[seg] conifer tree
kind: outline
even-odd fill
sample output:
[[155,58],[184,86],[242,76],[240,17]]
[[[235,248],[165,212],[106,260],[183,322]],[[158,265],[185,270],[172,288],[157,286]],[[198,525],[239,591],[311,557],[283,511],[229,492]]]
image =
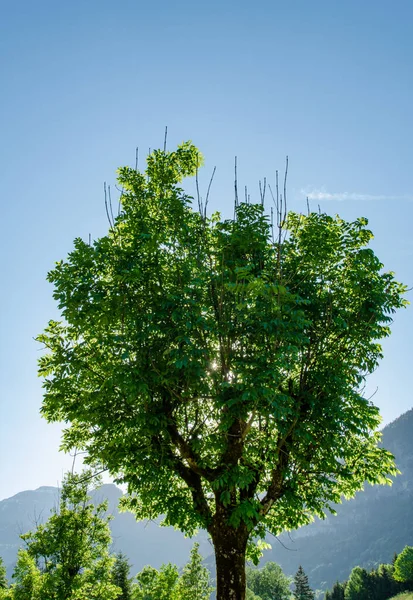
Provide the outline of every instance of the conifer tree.
[[112,569],[112,580],[115,585],[121,589],[121,593],[117,596],[116,600],[130,600],[132,597],[131,586],[130,569],[130,565],[126,556],[120,551],[115,558],[115,562]]
[[346,586],[345,593],[345,600],[370,600],[372,591],[372,580],[371,575],[365,569],[358,566],[353,568]]
[[5,589],[9,586],[8,585],[6,574],[6,568],[5,568],[3,559],[0,556],[0,589]]
[[190,560],[185,566],[182,573],[179,586],[182,599],[189,600],[208,600],[213,590],[211,586],[210,575],[209,571],[206,567],[202,565],[202,557],[199,552],[199,544],[195,542],[190,554]]
[[334,585],[331,591],[326,592],[325,599],[326,600],[344,600],[345,584],[340,583],[337,581]]
[[399,591],[397,582],[393,580],[394,565],[382,564],[371,573],[371,581],[373,593],[375,600],[386,600],[395,595]]
[[314,600],[315,596],[313,591],[310,587],[308,581],[308,577],[305,573],[301,565],[300,565],[296,574],[294,578],[294,598],[297,600]]

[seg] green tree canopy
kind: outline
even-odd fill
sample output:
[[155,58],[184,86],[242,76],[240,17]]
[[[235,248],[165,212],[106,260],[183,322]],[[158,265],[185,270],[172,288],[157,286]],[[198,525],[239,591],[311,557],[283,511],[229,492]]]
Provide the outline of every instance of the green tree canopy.
[[[45,523],[39,525],[36,529],[21,536],[28,548],[21,555],[14,576],[18,582],[13,587],[14,598],[21,586],[25,590],[27,586],[26,580],[34,581],[32,588],[37,590],[38,581],[41,589],[41,598],[52,600],[90,600],[95,598],[101,600],[116,600],[120,590],[111,581],[111,570],[115,559],[108,554],[111,537],[108,523],[109,517],[104,516],[108,504],[103,503],[95,508],[90,502],[88,494],[88,484],[91,475],[88,471],[77,475],[67,473],[61,489],[59,506]],[[42,568],[37,576],[37,563]]]
[[267,562],[261,569],[247,567],[246,571],[247,587],[257,596],[262,600],[289,600],[291,597],[290,587],[291,579],[284,574],[280,566],[273,562]]
[[25,549],[19,549],[18,553],[16,566],[13,573],[13,582],[10,591],[10,595],[13,600],[42,600],[42,587],[43,589],[42,575],[37,565],[34,557]]
[[374,600],[374,596],[372,594],[371,575],[363,568],[357,566],[352,570],[345,589],[345,600]]
[[413,581],[413,547],[407,545],[399,555],[398,555],[394,565],[394,578],[398,581],[404,582],[408,582]]
[[62,449],[79,448],[87,452],[87,461],[105,468],[129,490],[123,505],[141,519],[165,515],[165,522],[191,535],[199,526],[208,530],[214,544],[217,569],[217,599],[245,598],[245,552],[250,540],[308,523],[314,514],[322,516],[330,505],[362,488],[365,481],[384,484],[396,471],[392,456],[378,445],[379,410],[362,395],[365,376],[375,369],[381,356],[380,340],[388,335],[392,312],[405,304],[402,295],[406,288],[396,282],[367,245],[372,237],[364,218],[349,222],[323,214],[286,214],[283,200],[276,196],[277,234],[265,212],[263,193],[260,204],[235,202],[235,217],[224,221],[218,213],[208,218],[201,201],[198,213],[180,186],[183,177],[195,175],[202,156],[191,143],[184,143],[174,152],[155,151],[149,156],[145,174],[128,167],[119,169],[119,183],[123,190],[120,215],[111,223],[109,234],[90,245],[76,238],[73,251],[48,274],[64,321],[51,321],[39,339],[48,350],[39,362],[45,390],[42,413],[49,422],[66,421]]
[[163,566],[158,570],[150,566],[147,566],[136,576],[137,582],[133,589],[133,600],[181,600],[179,585],[179,573],[176,566],[169,563]]

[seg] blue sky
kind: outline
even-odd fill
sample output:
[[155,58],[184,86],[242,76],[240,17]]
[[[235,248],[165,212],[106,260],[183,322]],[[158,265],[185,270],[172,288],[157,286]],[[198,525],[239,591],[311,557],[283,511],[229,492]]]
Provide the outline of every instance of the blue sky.
[[[134,163],[135,146],[139,146],[141,155],[163,143],[164,126],[168,125],[168,147],[191,138],[205,154],[207,164],[201,182],[206,186],[213,166],[218,166],[210,203],[211,209],[230,214],[233,198],[233,160],[237,154],[240,186],[248,185],[252,197],[258,197],[258,179],[274,177],[276,168],[282,170],[286,153],[290,158],[289,209],[305,211],[305,195],[309,194],[312,206],[349,219],[366,216],[375,235],[374,248],[387,269],[394,270],[401,281],[413,286],[411,221],[413,216],[412,148],[413,60],[412,22],[413,4],[408,0],[391,3],[378,0],[335,2],[319,0],[237,2],[139,1],[75,0],[71,2],[9,0],[2,3],[0,30],[0,154],[2,194],[0,349],[1,416],[0,421],[0,499],[24,489],[56,484],[71,461],[58,453],[60,427],[46,424],[39,415],[42,393],[36,370],[39,347],[33,340],[50,319],[58,316],[45,273],[71,250],[73,238],[104,235],[107,228],[103,199],[103,181],[114,185],[117,166]],[[396,316],[392,337],[384,344],[385,360],[368,383],[386,423],[413,406],[410,384],[413,324],[411,308]]]

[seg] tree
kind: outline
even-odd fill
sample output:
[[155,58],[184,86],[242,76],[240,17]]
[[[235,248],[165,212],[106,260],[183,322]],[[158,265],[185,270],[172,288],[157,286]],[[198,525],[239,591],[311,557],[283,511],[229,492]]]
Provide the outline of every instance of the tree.
[[313,591],[310,587],[308,581],[308,577],[305,573],[301,565],[300,565],[294,578],[294,597],[297,600],[314,600],[315,595]]
[[202,565],[202,557],[199,552],[199,544],[196,542],[191,550],[189,562],[184,567],[180,578],[179,587],[182,599],[189,600],[208,600],[213,590],[211,586],[210,575],[209,571],[206,567]]
[[340,583],[337,581],[334,585],[331,592],[327,591],[325,596],[325,600],[345,600],[345,584]]
[[107,469],[118,483],[126,483],[129,494],[122,503],[140,519],[165,515],[164,522],[192,535],[198,527],[209,531],[215,550],[218,600],[243,600],[245,595],[245,559],[253,540],[303,525],[363,487],[364,483],[389,483],[388,476],[397,472],[391,454],[379,446],[379,410],[361,394],[366,375],[375,369],[381,356],[380,340],[388,335],[392,312],[404,305],[405,287],[395,281],[393,274],[382,272],[382,265],[368,245],[372,237],[364,218],[351,223],[319,213],[286,215],[284,197],[276,197],[277,235],[264,211],[264,189],[260,204],[235,201],[235,218],[223,221],[217,213],[209,218],[199,197],[199,213],[191,208],[191,199],[179,186],[184,177],[196,175],[202,156],[192,144],[184,143],[174,152],[155,150],[148,158],[145,174],[128,167],[119,169],[119,183],[123,189],[120,215],[112,221],[108,235],[90,244],[76,238],[73,251],[48,274],[64,321],[51,321],[39,339],[47,351],[40,360],[39,374],[45,378],[42,414],[49,422],[66,421],[61,448],[86,450],[88,463]]
[[42,576],[40,571],[36,564],[34,557],[30,555],[28,551],[24,549],[19,549],[16,566],[13,573],[13,583],[10,590],[10,595],[13,600],[42,600],[41,592],[43,587]]
[[0,556],[0,590],[2,589],[6,589],[8,586],[6,571],[6,567],[5,567],[3,559]]
[[27,577],[34,578],[36,563],[40,565],[42,570],[39,574],[42,592],[42,596],[51,600],[82,599],[116,600],[120,590],[111,581],[111,571],[114,561],[110,556],[108,548],[112,540],[108,524],[109,517],[104,516],[108,504],[103,503],[95,508],[90,502],[88,494],[88,483],[91,477],[87,471],[79,475],[67,474],[63,482],[60,498],[59,509],[54,511],[46,523],[38,525],[35,531],[29,532],[21,536],[27,545],[27,549],[21,555],[17,570],[14,576],[25,586]]
[[116,600],[131,600],[132,597],[130,571],[130,565],[126,556],[122,552],[116,553],[114,564],[112,568],[112,580],[115,585],[120,588],[121,592],[116,598]]
[[394,566],[390,564],[380,564],[378,568],[370,573],[370,583],[374,600],[386,600],[396,595],[401,590],[398,583],[393,579],[394,571]]
[[352,570],[345,589],[345,600],[373,600],[371,581],[369,573],[363,568],[357,566]]
[[288,600],[291,598],[290,585],[291,581],[289,577],[285,576],[280,566],[273,562],[268,562],[260,569],[248,567],[246,571],[247,587],[257,596],[262,600]]
[[394,579],[401,582],[413,582],[413,547],[407,545],[403,550],[398,556],[395,562],[394,567]]
[[179,574],[176,566],[169,563],[166,565],[162,565],[159,571],[151,566],[146,566],[137,576],[137,584],[134,588],[133,593],[133,600],[181,600],[179,585]]

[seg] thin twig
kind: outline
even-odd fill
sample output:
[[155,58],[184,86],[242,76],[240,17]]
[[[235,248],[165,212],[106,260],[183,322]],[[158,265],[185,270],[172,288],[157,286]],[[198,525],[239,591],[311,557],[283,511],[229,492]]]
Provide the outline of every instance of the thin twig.
[[122,192],[119,197],[118,206],[118,215],[117,215],[119,218],[121,211],[121,201],[123,194],[123,189]]
[[283,223],[285,222],[287,213],[287,183],[288,169],[289,163],[288,156],[286,156],[286,162],[284,178],[283,195],[284,193],[284,210]]
[[216,170],[216,166],[215,166],[212,173],[208,187],[205,201],[204,212],[204,218],[206,218],[206,212],[209,199],[209,196],[212,183]]
[[234,182],[235,202],[235,211],[238,206],[239,202],[238,201],[238,192],[237,173],[237,157],[235,156],[234,176]]
[[269,183],[268,187],[270,191],[271,196],[273,201],[274,206],[276,209],[277,210],[276,200],[270,184]]
[[85,477],[80,480],[79,479],[79,483],[82,483],[89,480],[93,479],[97,477],[103,473],[108,471],[109,470],[108,468],[104,468],[97,472]]
[[274,535],[272,532],[267,529],[265,529],[266,532],[274,537],[286,550],[291,551],[297,551],[297,549],[293,549],[289,548],[280,540],[278,536]]
[[111,193],[111,189],[109,184],[108,186],[108,190],[109,204],[111,216],[112,222],[114,227],[114,221],[112,205]]
[[200,195],[199,185],[198,172],[198,167],[197,165],[196,172],[196,186],[197,196],[198,206],[199,212],[202,218],[203,212],[202,199]]
[[166,125],[165,129],[164,144],[163,151],[166,152],[167,138],[167,127]]
[[368,398],[365,399],[368,401],[369,401],[375,396],[378,391],[379,388],[377,386],[375,390]]
[[[148,155],[148,159],[151,153],[151,149],[149,146]],[[147,182],[149,182],[149,172],[147,175]]]
[[71,474],[73,475],[74,473],[75,465],[77,454],[77,450],[75,447],[74,451],[72,465]]
[[272,206],[271,209],[271,224],[272,240],[273,245],[274,243],[274,211]]
[[121,209],[121,201],[124,194],[124,190],[123,188],[119,188],[115,183],[115,187],[116,189],[120,194],[118,204],[118,216],[120,215]]
[[106,182],[104,182],[104,189],[105,207],[106,213],[109,224],[112,230],[112,225],[109,212],[108,206],[107,189]]
[[259,188],[261,201],[261,205],[264,206],[264,202],[266,189],[266,179],[264,176],[264,182],[262,187],[261,180],[259,182]]

